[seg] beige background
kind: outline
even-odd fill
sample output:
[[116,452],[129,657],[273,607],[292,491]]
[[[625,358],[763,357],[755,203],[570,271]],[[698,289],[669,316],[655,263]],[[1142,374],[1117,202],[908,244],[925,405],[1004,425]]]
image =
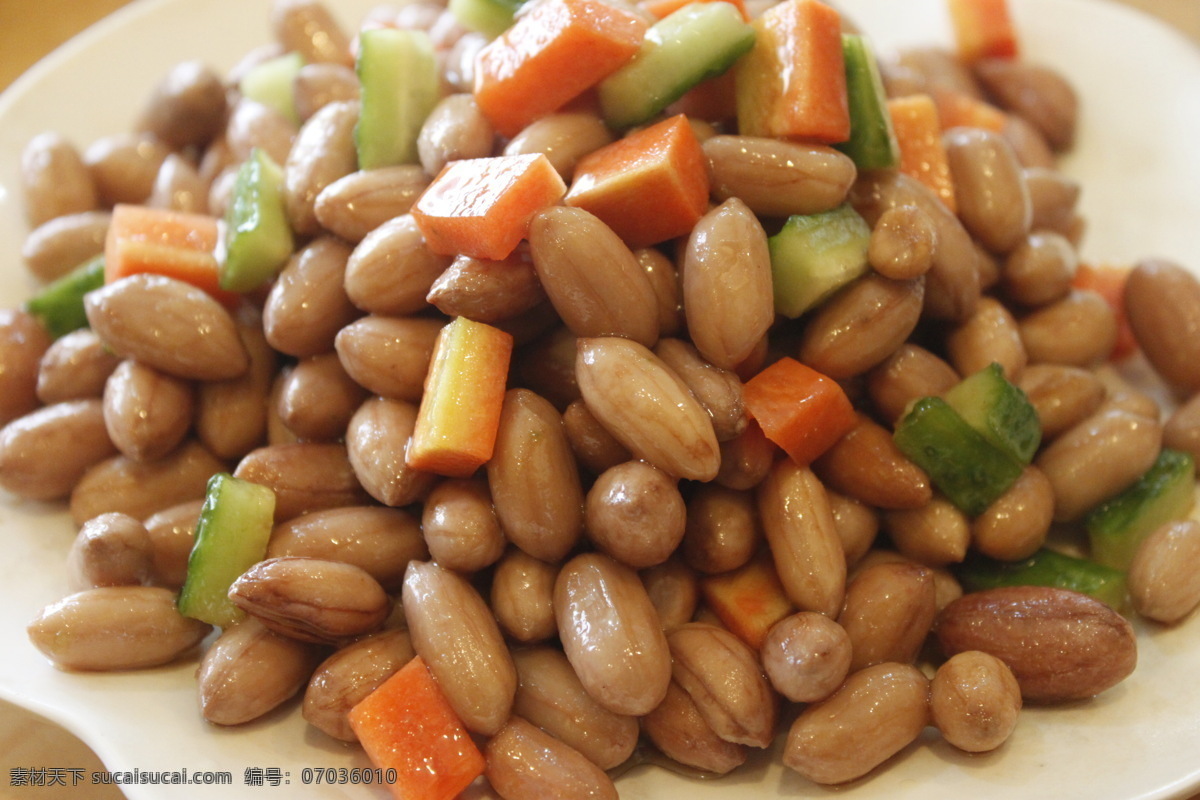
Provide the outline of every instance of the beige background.
[[[37,60],[78,31],[128,2],[124,0],[0,0],[0,91]],[[104,768],[86,746],[59,728],[0,700],[0,797],[4,800],[63,800],[81,795],[68,789],[42,788],[9,788],[10,767],[63,766],[81,767],[86,773]],[[1200,44],[1200,0],[1121,0],[1126,3],[1160,17],[1177,27]],[[95,791],[96,787],[88,787],[88,800],[121,800],[121,794],[111,787],[99,787],[110,791]]]

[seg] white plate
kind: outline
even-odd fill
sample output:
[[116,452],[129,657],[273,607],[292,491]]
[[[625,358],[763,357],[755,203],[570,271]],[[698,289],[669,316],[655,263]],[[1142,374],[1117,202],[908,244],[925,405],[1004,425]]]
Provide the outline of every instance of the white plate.
[[[372,798],[384,796],[376,788],[302,786],[304,768],[366,765],[358,753],[307,729],[293,706],[254,725],[222,730],[202,723],[196,709],[192,663],[140,673],[83,676],[56,671],[29,645],[23,628],[42,606],[62,596],[65,584],[63,559],[73,531],[60,507],[25,503],[3,495],[0,499],[4,559],[0,564],[0,642],[0,695],[57,721],[89,743],[112,769],[124,771],[229,771],[232,787],[125,786],[130,800],[173,798]],[[1017,19],[1028,57],[1052,64],[1072,79],[1084,98],[1080,143],[1065,168],[1084,181],[1082,208],[1090,222],[1085,257],[1121,263],[1155,254],[1200,267],[1196,222],[1200,215],[1200,51],[1156,22],[1100,0],[1015,0]],[[1012,740],[995,754],[973,757],[958,753],[931,734],[867,778],[836,791],[841,797],[949,800],[993,798],[1123,800],[1182,797],[1200,788],[1200,618],[1195,617],[1177,629],[1142,630],[1139,669],[1119,687],[1094,700],[1061,708],[1027,710]],[[143,0],[104,21],[42,62],[0,98],[0,250],[5,268],[0,276],[0,304],[16,305],[30,290],[17,256],[25,232],[16,191],[18,154],[29,137],[48,128],[62,132],[82,146],[99,136],[126,130],[155,82],[176,61],[198,57],[223,70],[250,48],[267,40],[266,0]],[[669,797],[685,791],[693,800],[754,796],[823,797],[832,793],[788,773],[766,758],[721,781],[690,780],[650,767],[636,769],[618,781],[625,800]],[[841,4],[885,50],[899,44],[950,43],[943,0],[844,0]],[[246,785],[246,768],[280,768],[290,782],[287,789]],[[330,0],[341,20],[356,23],[372,0]]]

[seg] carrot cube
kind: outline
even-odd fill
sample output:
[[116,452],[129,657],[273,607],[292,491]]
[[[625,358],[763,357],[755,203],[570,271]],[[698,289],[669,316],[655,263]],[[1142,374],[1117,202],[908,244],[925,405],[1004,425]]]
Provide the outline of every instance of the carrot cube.
[[457,317],[442,329],[436,341],[415,426],[406,454],[406,464],[411,468],[454,477],[470,476],[492,456],[499,426],[514,338],[506,331],[463,317]]
[[527,234],[531,219],[541,209],[559,203],[566,191],[567,186],[544,154],[531,154],[458,160],[447,164],[414,205],[411,212],[431,251],[444,255],[464,255],[492,260],[502,260],[508,257]]
[[830,144],[846,141],[850,134],[850,117],[841,36],[841,20],[837,11],[817,0],[787,0],[767,10],[753,22],[756,38],[754,46],[735,67],[739,132],[744,135],[813,140]]
[[215,252],[218,242],[219,230],[216,218],[206,215],[128,204],[119,204],[114,207],[105,245],[105,282],[110,283],[137,273],[156,273],[187,282],[205,291],[227,306],[235,305],[239,295],[219,288],[219,265]]
[[587,210],[602,220],[632,248],[651,245],[688,233],[706,211],[709,197],[709,180],[704,153],[685,116],[677,115],[604,146],[581,159],[577,164],[572,185],[564,203]]
[[759,424],[767,438],[779,446],[795,461],[802,465],[808,465],[854,427],[856,420],[853,405],[839,384],[829,377],[794,359],[785,357],[764,369],[744,385],[744,402],[749,413]]
[[986,57],[1013,58],[1019,53],[1015,28],[1007,0],[947,0],[958,54],[967,63]]
[[924,93],[888,99],[887,104],[900,154],[899,170],[918,180],[934,192],[951,211],[957,211],[955,192],[946,152],[942,140],[942,127],[937,107],[932,98]]
[[440,689],[423,660],[418,655],[351,709],[349,719],[352,728],[372,763],[386,773],[393,773],[396,781],[388,786],[396,800],[453,800],[484,772],[485,759]]
[[600,0],[546,0],[534,5],[505,32],[482,49],[476,58],[474,91],[477,103],[499,133],[510,138],[537,118],[553,112],[609,75],[638,52],[648,25],[640,16]]
[[772,626],[792,613],[796,609],[788,597],[769,557],[760,557],[733,571],[703,578],[701,582],[701,591],[706,604],[728,630],[757,651],[761,646]]

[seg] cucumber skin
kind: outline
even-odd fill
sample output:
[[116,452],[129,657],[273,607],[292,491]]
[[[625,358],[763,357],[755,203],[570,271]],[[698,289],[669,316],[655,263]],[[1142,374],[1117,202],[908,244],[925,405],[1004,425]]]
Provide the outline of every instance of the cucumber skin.
[[[729,70],[738,59],[753,47],[755,36],[753,27],[744,22],[734,6],[719,2],[698,2],[686,5],[654,24],[647,32],[642,47],[632,60],[601,82],[598,90],[603,118],[610,127],[619,130],[634,127],[652,118],[692,88],[705,80],[719,76]],[[730,34],[715,42],[709,41],[704,51],[689,45],[689,39],[698,35],[694,29],[716,24],[729,26]],[[680,59],[689,59],[687,70],[679,68]],[[674,76],[672,83],[666,83],[669,76]],[[727,17],[728,21],[720,23],[720,17]]]
[[1084,521],[1091,547],[1091,555],[1097,562],[1118,569],[1128,569],[1140,543],[1159,526],[1173,519],[1185,518],[1192,509],[1195,499],[1195,465],[1191,454],[1164,448],[1155,463],[1128,489],[1089,512]]
[[513,24],[516,12],[524,5],[523,0],[449,0],[447,7],[458,22],[467,28],[491,38],[497,37]]
[[1025,469],[1019,462],[989,442],[971,426],[940,397],[925,397],[915,402],[896,427],[893,439],[902,452],[927,473],[934,484],[951,502],[970,516],[977,516],[1008,490]]
[[976,430],[990,442],[1024,464],[1030,464],[1041,442],[1041,426],[1036,410],[1024,392],[1005,378],[1002,366],[993,361],[989,366],[967,377],[943,395],[944,399]]
[[52,339],[57,339],[77,329],[88,327],[88,320],[84,309],[83,298],[88,292],[103,286],[105,281],[105,261],[102,253],[86,261],[75,269],[44,287],[24,303],[25,310],[37,317]]
[[255,66],[243,77],[239,84],[239,89],[243,95],[277,111],[297,126],[301,121],[294,102],[293,83],[298,72],[304,65],[304,59],[299,53],[293,52],[270,59]]
[[793,319],[819,304],[838,289],[864,274],[868,270],[867,251],[870,234],[870,227],[848,204],[829,211],[810,215],[794,215],[786,221],[781,231],[768,239],[776,313]]
[[360,169],[365,170],[418,162],[416,141],[425,119],[439,99],[438,69],[431,40],[426,32],[381,28],[364,31],[360,36],[359,53],[356,70],[360,83],[360,117],[355,127],[354,136]]
[[227,244],[219,275],[219,284],[222,289],[237,292],[247,292],[257,288],[272,278],[289,259],[294,249],[294,238],[287,215],[284,191],[284,171],[263,151],[256,147],[237,173],[233,194],[226,216]]
[[252,565],[263,559],[273,525],[275,496],[270,488],[237,478],[227,473],[217,473],[208,480],[205,499],[196,528],[195,543],[188,559],[187,577],[178,597],[178,608],[183,615],[225,628],[244,618],[244,613],[228,599],[228,591],[233,582]]
[[886,106],[886,94],[875,56],[864,37],[856,34],[843,34],[842,41],[846,69],[847,91],[851,121],[850,140],[833,146],[850,157],[859,169],[896,168],[900,159],[899,147],[892,127],[891,118]]
[[1044,547],[1033,555],[1019,561],[1007,562],[974,555],[953,571],[967,592],[1012,586],[1031,585],[1066,589],[1086,594],[1120,611],[1128,606],[1126,578],[1124,572],[1087,559],[1071,556]]

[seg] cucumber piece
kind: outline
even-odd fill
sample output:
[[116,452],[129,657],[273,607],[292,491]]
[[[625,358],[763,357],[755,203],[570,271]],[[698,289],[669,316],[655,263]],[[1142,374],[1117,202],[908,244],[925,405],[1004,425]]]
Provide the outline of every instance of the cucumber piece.
[[810,215],[793,215],[785,223],[780,231],[768,240],[776,313],[794,319],[817,305],[837,290],[864,274],[868,269],[867,251],[871,229],[851,206],[845,204],[829,211]]
[[726,72],[736,60],[753,46],[755,36],[753,27],[745,22],[736,7],[727,2],[695,2],[686,5],[654,24],[647,32],[640,50],[631,60],[600,83],[599,93],[602,115],[609,126],[618,129],[633,127],[651,119],[695,85]]
[[524,5],[524,0],[449,0],[447,7],[457,21],[466,28],[492,38],[497,37],[513,24],[516,13]]
[[222,289],[237,292],[247,292],[259,287],[276,275],[293,253],[294,239],[287,215],[284,191],[284,171],[264,151],[255,147],[237,172],[232,196],[226,215],[226,247],[219,274],[219,284]]
[[943,394],[943,398],[963,417],[966,422],[992,444],[1008,453],[1023,464],[1030,463],[1041,441],[1040,422],[1036,411],[1023,391],[1005,378],[1002,367],[994,362],[987,367],[966,378]]
[[83,298],[87,293],[104,285],[105,279],[105,260],[102,254],[88,260],[68,273],[44,287],[24,303],[25,309],[37,318],[52,338],[57,339],[77,329],[87,327],[89,323],[84,309]]
[[277,111],[293,123],[299,124],[300,120],[295,104],[294,95],[294,85],[297,74],[304,65],[303,57],[296,51],[263,61],[249,69],[239,82],[239,89],[242,95],[265,105]]
[[1089,512],[1084,522],[1089,537],[1092,558],[1098,562],[1119,569],[1127,570],[1140,543],[1157,528],[1171,520],[1187,518],[1195,502],[1196,480],[1194,460],[1189,453],[1164,448],[1155,463],[1129,488]]
[[234,477],[226,473],[217,473],[210,478],[196,530],[195,543],[189,557],[186,578],[179,596],[178,605],[181,614],[221,627],[227,627],[245,616],[227,596],[233,582],[253,565],[263,559],[273,525],[275,494],[270,488]]
[[418,159],[416,141],[424,121],[439,99],[440,83],[438,69],[431,40],[425,31],[380,28],[363,31],[360,35],[358,60],[356,67],[361,87],[360,116],[355,129],[355,141],[360,169],[366,170],[395,165],[416,163]]
[[976,517],[1013,485],[1024,469],[1022,464],[1006,452],[992,444],[966,422],[946,401],[939,397],[925,397],[915,402],[896,427],[893,438],[900,450],[927,473],[934,484],[952,503],[969,515]]
[[1066,589],[1086,594],[1118,610],[1127,606],[1127,586],[1124,572],[1087,559],[1071,556],[1043,547],[1030,557],[1020,561],[1008,562],[972,555],[954,571],[966,592],[1013,586],[1028,585]]
[[834,146],[850,157],[860,169],[895,168],[899,163],[899,147],[893,130],[891,117],[886,105],[886,95],[874,53],[863,36],[855,34],[842,34],[842,41],[847,83],[848,102],[851,124],[850,139]]

